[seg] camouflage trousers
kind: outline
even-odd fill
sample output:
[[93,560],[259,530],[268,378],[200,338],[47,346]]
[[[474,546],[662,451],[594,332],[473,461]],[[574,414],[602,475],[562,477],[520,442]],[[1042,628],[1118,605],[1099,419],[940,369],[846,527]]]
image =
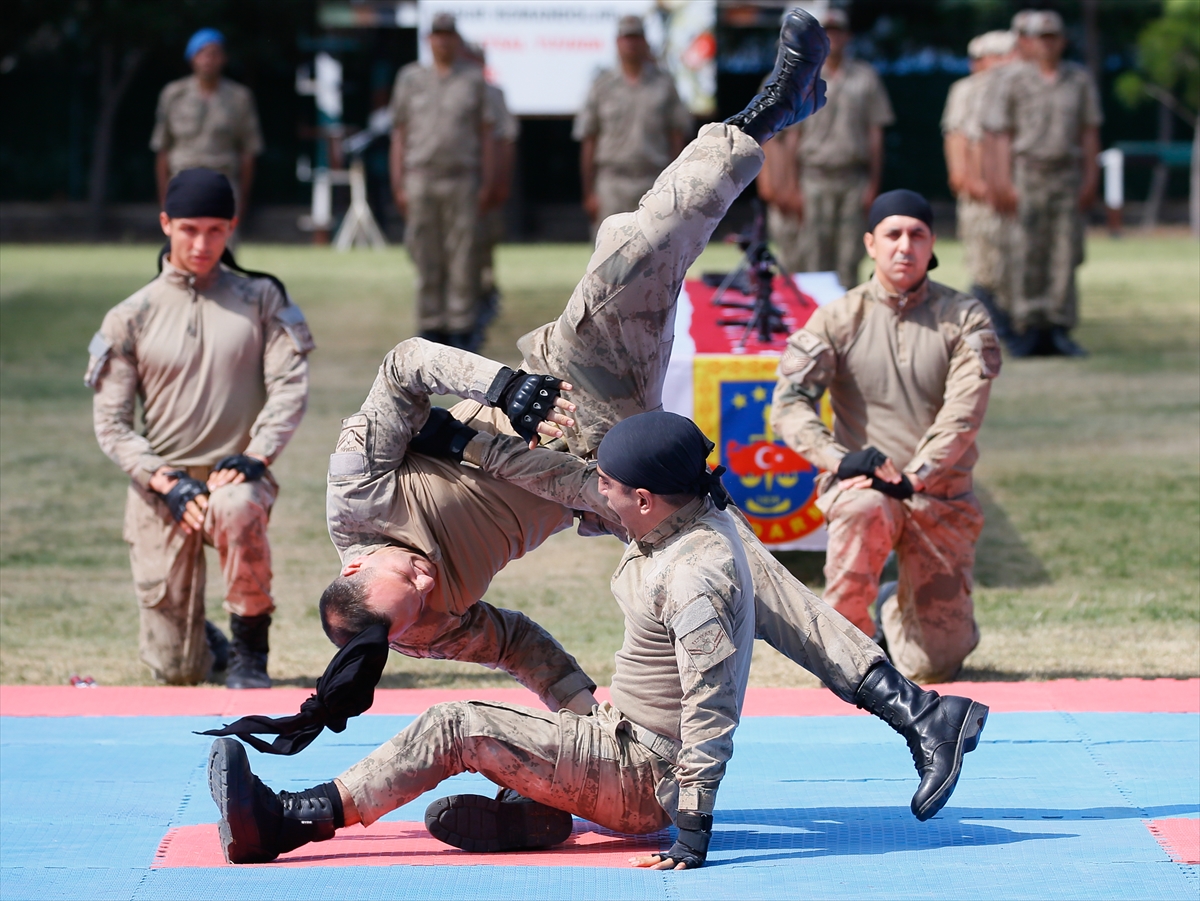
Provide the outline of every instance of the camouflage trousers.
[[602,169],[597,172],[594,188],[599,208],[597,219],[593,226],[593,239],[599,231],[599,225],[612,216],[637,210],[642,197],[651,189],[655,181],[653,176],[634,176],[611,172]]
[[1019,199],[1012,257],[1012,316],[1014,329],[1021,334],[1031,328],[1061,327],[1072,329],[1077,322],[1077,301],[1075,269],[1084,260],[1084,222],[1078,206],[1082,175],[1074,168],[1040,168],[1019,161],[1015,173],[1015,185]]
[[503,209],[494,208],[481,215],[478,221],[478,231],[476,239],[476,266],[480,295],[484,296],[496,289],[494,254],[495,247],[505,239],[506,231]]
[[872,489],[843,490],[835,485],[818,502],[826,517],[828,536],[825,601],[866,634],[875,633],[875,626],[867,610],[879,591],[880,575],[890,551],[896,550],[899,566],[899,584],[895,600],[884,604],[881,621],[892,662],[904,675],[919,682],[949,681],[958,673],[965,658],[978,645],[979,633],[974,617],[972,596],[975,546],[983,525],[983,515],[973,493],[947,500],[920,493],[904,503]]
[[[129,544],[132,573],[140,612],[139,646],[140,658],[152,668],[157,678],[169,684],[196,684],[204,679],[213,665],[205,634],[206,545],[216,547],[226,589],[225,610],[244,617],[271,613],[275,608],[271,593],[271,560],[267,534],[268,519],[279,489],[269,472],[261,480],[222,487],[211,493],[203,530],[188,535],[172,517],[163,498],[134,484],[129,487],[124,522],[124,540]],[[188,473],[201,480],[208,478],[208,467],[190,467]]]
[[870,181],[867,172],[858,168],[827,170],[807,168],[802,171],[802,191],[804,199],[804,218],[802,222],[776,211],[772,219],[773,227],[772,235],[779,249],[780,261],[792,272],[836,271],[843,288],[848,289],[857,285],[859,264],[865,255],[863,240],[866,219],[861,200]]
[[622,833],[647,834],[666,827],[673,817],[671,762],[633,738],[631,727],[608,702],[594,708],[591,716],[580,716],[569,711],[550,712],[493,702],[471,701],[436,704],[386,743],[338,777],[353,800],[365,826],[459,773],[476,771],[501,786],[514,789],[526,797]]
[[1012,219],[999,213],[989,203],[960,195],[957,204],[958,235],[963,244],[967,267],[973,285],[981,286],[992,293],[999,308],[1007,313],[1011,311],[1011,248],[1013,225]]
[[419,330],[469,333],[475,326],[479,293],[476,246],[478,222],[478,181],[472,176],[434,178],[411,172],[404,181],[408,204],[405,232],[405,243],[416,269],[416,286]]
[[[590,458],[610,426],[626,417],[662,407],[662,390],[672,346],[676,305],[682,280],[733,201],[760,169],[763,155],[756,142],[733,127],[715,123],[702,129],[700,134],[660,176],[635,211],[607,218],[600,228],[592,261],[558,320],[528,334],[518,342],[527,371],[551,373],[575,385],[576,425],[566,436],[571,452]],[[736,517],[755,581],[757,636],[819,678],[844,700],[851,701],[867,670],[885,656],[877,646],[799,582],[761,544],[743,518]]]

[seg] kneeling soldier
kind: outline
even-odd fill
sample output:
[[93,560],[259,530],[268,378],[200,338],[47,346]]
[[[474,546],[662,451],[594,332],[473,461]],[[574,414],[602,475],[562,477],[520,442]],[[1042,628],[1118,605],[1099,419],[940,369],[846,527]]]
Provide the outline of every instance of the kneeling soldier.
[[[168,185],[161,223],[170,245],[158,278],[110,311],[89,347],[91,358],[84,382],[94,389],[94,427],[101,449],[131,477],[124,524],[140,611],[140,655],[160,682],[195,685],[227,659],[229,688],[270,688],[267,672],[268,632],[273,609],[267,523],[278,489],[269,467],[289,441],[305,411],[308,389],[307,354],[314,346],[303,316],[274,277],[239,270],[225,246],[237,223],[233,190],[225,176],[209,169],[190,169],[177,174]],[[231,615],[232,655],[223,634],[205,619],[205,544],[217,547],[226,587],[225,607]],[[134,427],[135,401],[141,399],[145,428],[140,434]]]

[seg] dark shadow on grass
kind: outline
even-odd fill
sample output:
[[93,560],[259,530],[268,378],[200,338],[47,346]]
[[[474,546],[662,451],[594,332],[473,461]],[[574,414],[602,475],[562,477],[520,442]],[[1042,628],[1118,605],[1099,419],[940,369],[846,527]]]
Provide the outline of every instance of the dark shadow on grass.
[[1002,508],[995,500],[988,490],[977,482],[974,491],[984,510],[985,522],[976,550],[975,581],[982,586],[992,588],[1010,588],[1029,587],[1051,583],[1051,577],[1042,562],[1029,548]]
[[810,588],[823,587],[825,583],[823,569],[825,561],[825,551],[780,551],[773,554],[793,576]]

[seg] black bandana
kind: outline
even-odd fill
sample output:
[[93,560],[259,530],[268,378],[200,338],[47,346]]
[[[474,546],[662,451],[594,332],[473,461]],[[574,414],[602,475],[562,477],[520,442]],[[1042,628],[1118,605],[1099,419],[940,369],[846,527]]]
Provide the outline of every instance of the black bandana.
[[719,509],[725,509],[730,499],[719,478],[726,470],[722,465],[709,472],[706,461],[714,446],[691,420],[674,413],[655,411],[635,415],[614,425],[604,437],[597,451],[598,465],[608,476],[632,488],[641,488],[660,495],[685,494],[710,495]]
[[[919,193],[905,189],[898,189],[879,195],[871,206],[868,216],[866,231],[873,232],[880,222],[893,215],[899,215],[915,218],[925,223],[932,232],[934,225],[933,211],[928,201]],[[928,270],[937,269],[938,263],[936,255],[932,255]]]
[[216,171],[204,168],[193,168],[179,172],[169,181],[164,205],[164,209],[169,219],[210,217],[224,219],[233,219],[236,213],[236,207],[233,190],[227,177]]
[[[283,755],[294,755],[308,746],[326,727],[337,733],[344,731],[348,718],[360,715],[372,706],[375,687],[378,683],[388,656],[387,627],[375,624],[353,638],[336,654],[317,683],[316,692],[303,703],[298,714],[286,717],[247,716],[221,728],[198,733],[213,736],[235,735],[261,752]],[[255,737],[254,733],[279,735],[271,744]]]

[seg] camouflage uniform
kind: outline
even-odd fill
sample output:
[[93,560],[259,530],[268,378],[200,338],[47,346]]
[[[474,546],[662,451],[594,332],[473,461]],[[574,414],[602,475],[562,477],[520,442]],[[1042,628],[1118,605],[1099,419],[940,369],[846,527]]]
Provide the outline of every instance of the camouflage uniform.
[[591,86],[585,105],[575,119],[573,136],[578,142],[590,137],[596,139],[594,163],[596,170],[594,190],[599,204],[598,224],[612,215],[635,210],[644,194],[651,188],[660,172],[671,162],[670,133],[675,130],[686,138],[691,134],[692,122],[690,114],[679,97],[672,76],[652,63],[647,63],[637,83],[631,84],[620,70],[607,70],[598,75]]
[[[973,285],[978,285],[992,294],[999,308],[1007,313],[1011,311],[1009,249],[1013,224],[1012,218],[1001,214],[985,201],[973,198],[964,192],[957,197],[958,237],[963,244],[966,263]],[[948,95],[941,123],[943,134],[960,133],[973,145],[978,145],[983,138],[980,116],[982,104],[990,85],[1003,72],[1001,67],[973,74],[954,83]]]
[[612,580],[613,593],[625,617],[625,640],[616,657],[611,702],[596,707],[590,717],[566,711],[550,713],[504,704],[465,702],[436,705],[389,742],[339,776],[367,825],[457,773],[475,771],[532,799],[626,833],[649,833],[665,827],[679,809],[711,813],[733,744],[749,672],[754,625],[751,575],[733,519],[704,499],[696,499],[627,549]]
[[[240,616],[255,616],[273,611],[267,523],[278,489],[269,472],[261,480],[220,487],[210,495],[203,531],[189,535],[174,521],[164,500],[148,487],[156,470],[167,465],[204,481],[217,461],[230,454],[251,453],[273,462],[291,438],[306,408],[308,384],[307,353],[314,347],[302,314],[269,280],[244,277],[222,267],[210,288],[196,290],[193,276],[164,262],[162,275],[109,312],[89,348],[91,358],[85,381],[94,391],[94,423],[99,446],[131,477],[124,528],[141,615],[140,654],[160,679],[172,683],[194,683],[203,680],[212,662],[204,632],[205,544],[217,547],[226,587],[225,609]],[[140,397],[144,412],[145,434],[134,431],[135,402]]]
[[[480,217],[477,244],[480,296],[486,296],[497,288],[494,269],[494,248],[505,239],[504,207],[492,207]],[[496,142],[515,145],[519,138],[520,124],[507,108],[503,90],[497,86],[489,83],[486,87],[487,100],[492,112],[494,122],[493,137]]]
[[481,143],[483,126],[493,124],[482,72],[478,66],[460,60],[444,78],[433,68],[413,63],[399,70],[390,103],[394,126],[405,130],[405,190],[408,204],[405,241],[417,271],[418,324],[421,331],[468,332],[475,326],[479,288],[475,244],[478,225],[482,156]]
[[252,92],[244,86],[223,78],[212,95],[203,94],[196,76],[188,76],[167,84],[160,93],[150,148],[156,152],[166,151],[170,176],[189,168],[204,167],[218,171],[227,176],[236,191],[239,185],[240,161],[243,154],[257,155],[262,152],[263,142]]
[[[825,601],[869,635],[876,630],[867,610],[878,592],[880,574],[890,550],[896,549],[901,573],[896,601],[883,606],[883,632],[896,668],[917,682],[951,679],[979,640],[971,596],[974,546],[982,527],[982,512],[972,492],[972,472],[978,453],[974,439],[985,414],[991,383],[1001,367],[998,340],[982,303],[928,280],[908,296],[888,295],[875,278],[815,312],[804,328],[792,335],[780,364],[772,411],[772,427],[782,440],[822,469],[819,504],[829,526]],[[924,480],[924,490],[903,503],[872,489],[845,490],[833,476],[844,454],[874,445],[906,473]],[[816,404],[828,388],[836,421],[832,435],[821,419]]]
[[846,59],[835,73],[823,72],[827,85],[827,101],[824,108],[794,127],[799,137],[796,160],[805,204],[802,224],[776,209],[772,216],[775,230],[771,235],[779,248],[781,261],[790,271],[837,271],[841,285],[848,287],[858,284],[857,270],[864,253],[865,214],[863,196],[869,183],[870,144],[869,137],[871,126],[886,127],[894,122],[894,114],[886,90],[874,69],[867,63]]
[[1012,313],[1014,329],[1020,334],[1031,328],[1074,327],[1077,319],[1077,300],[1074,270],[1084,259],[1084,220],[1079,208],[1079,194],[1082,184],[1082,136],[1085,129],[1103,123],[1097,89],[1083,66],[1063,60],[1053,83],[1044,78],[1036,65],[1024,61],[1007,66],[984,94],[980,116],[983,130],[1011,134],[1014,163],[1014,185],[1019,198],[1012,254]]

